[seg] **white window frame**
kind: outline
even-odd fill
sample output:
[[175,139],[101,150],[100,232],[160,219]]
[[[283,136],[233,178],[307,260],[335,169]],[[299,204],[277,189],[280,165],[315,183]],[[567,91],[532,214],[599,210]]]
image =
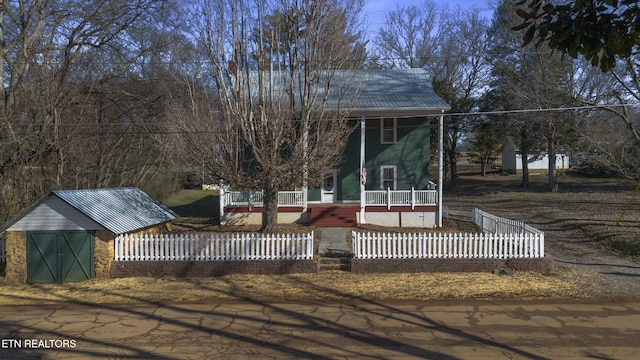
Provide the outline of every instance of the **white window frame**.
[[[395,118],[381,118],[380,121],[380,143],[383,144],[393,144],[397,143],[397,118],[393,117]],[[389,141],[385,140],[385,134],[388,132],[392,132],[393,136],[393,140]],[[385,120],[391,120],[392,122],[392,127],[385,127]]]
[[[385,191],[388,187],[392,190],[397,190],[397,166],[395,165],[381,165],[380,168],[380,187]],[[393,175],[393,179],[389,179],[385,179],[385,170],[392,170]],[[385,183],[390,181],[391,180],[393,181],[393,186],[385,186]]]

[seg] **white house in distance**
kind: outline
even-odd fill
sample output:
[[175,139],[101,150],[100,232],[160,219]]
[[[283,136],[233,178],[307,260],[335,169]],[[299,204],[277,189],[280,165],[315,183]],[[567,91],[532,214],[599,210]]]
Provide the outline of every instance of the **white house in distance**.
[[[505,144],[502,153],[502,171],[511,174],[518,174],[522,173],[522,154],[511,144]],[[544,153],[539,155],[529,155],[528,161],[528,167],[530,172],[548,172],[549,159],[547,154]],[[569,155],[565,152],[560,150],[556,153],[556,157],[555,161],[557,170],[569,169]]]

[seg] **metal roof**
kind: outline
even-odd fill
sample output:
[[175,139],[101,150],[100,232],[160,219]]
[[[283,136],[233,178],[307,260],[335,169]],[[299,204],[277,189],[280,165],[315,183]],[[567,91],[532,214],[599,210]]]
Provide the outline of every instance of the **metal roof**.
[[[405,116],[437,115],[449,110],[450,106],[433,91],[431,78],[427,70],[420,68],[408,69],[354,70],[322,71],[320,77],[314,95],[316,107],[331,110],[339,109],[348,110],[355,115],[378,116]],[[271,93],[276,98],[287,99],[291,90],[289,89],[291,74],[285,71],[262,72],[263,79],[262,84],[273,89]],[[251,91],[256,95],[258,84],[258,72],[251,72],[249,76],[251,85]],[[298,97],[303,83],[302,78],[296,80],[297,87],[294,91]],[[331,77],[327,96],[324,86]]]
[[15,216],[0,227],[0,234],[5,231],[40,206],[47,202],[52,196],[56,196],[106,229],[116,234],[121,234],[135,231],[170,221],[178,217],[178,215],[136,187],[124,188],[89,189],[81,190],[56,190],[50,192]]
[[425,115],[438,114],[451,108],[446,102],[436,95],[432,87],[431,79],[426,69],[391,69],[387,70],[371,70],[350,74],[346,71],[336,74],[337,87],[332,84],[332,89],[347,89],[350,85],[352,90],[347,92],[332,91],[329,101],[336,102],[348,97],[351,91],[353,97],[349,107],[352,113],[364,113],[364,115],[375,115],[380,112],[384,112],[384,116],[393,114],[400,115],[407,113],[414,115]]
[[51,192],[110,231],[116,234],[121,234],[145,228],[175,219],[178,215],[138,188],[131,187],[125,188],[88,189],[80,190],[56,190]]

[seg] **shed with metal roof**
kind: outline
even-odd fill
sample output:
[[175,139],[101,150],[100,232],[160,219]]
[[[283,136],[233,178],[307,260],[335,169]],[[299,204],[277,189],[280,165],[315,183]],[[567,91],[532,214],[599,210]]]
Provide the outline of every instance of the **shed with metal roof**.
[[171,223],[178,215],[136,187],[121,188],[72,190],[56,190],[50,192],[0,227],[0,234],[4,234],[6,253],[6,276],[8,280],[32,283],[60,283],[70,281],[79,281],[95,278],[108,278],[114,251],[114,241],[117,234],[155,232],[168,229]]

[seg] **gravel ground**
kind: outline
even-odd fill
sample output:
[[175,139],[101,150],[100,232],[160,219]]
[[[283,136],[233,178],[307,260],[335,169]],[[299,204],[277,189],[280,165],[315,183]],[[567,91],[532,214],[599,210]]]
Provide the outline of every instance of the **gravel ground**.
[[553,256],[557,266],[564,266],[579,271],[587,279],[592,279],[592,283],[586,281],[584,291],[591,294],[595,298],[628,299],[640,299],[640,264],[633,259],[624,257],[603,249],[595,249],[579,239],[565,237],[555,231],[545,231],[546,250]]

